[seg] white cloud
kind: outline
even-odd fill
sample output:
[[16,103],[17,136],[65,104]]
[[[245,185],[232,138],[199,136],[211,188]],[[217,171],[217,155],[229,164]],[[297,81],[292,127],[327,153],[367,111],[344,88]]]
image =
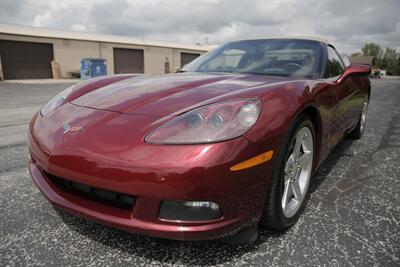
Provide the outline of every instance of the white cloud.
[[2,0],[2,7],[0,11],[0,22],[100,33],[126,35],[139,37],[143,34],[146,38],[197,43],[203,43],[206,37],[210,43],[219,43],[237,39],[283,35],[313,35],[331,40],[339,50],[349,53],[359,50],[365,42],[374,42],[386,46],[394,47],[400,50],[400,1],[396,0],[378,1],[367,0],[363,1],[357,0],[350,1],[342,0],[312,0],[304,1],[286,0],[282,1],[276,0],[210,0],[206,1],[192,0],[185,1],[161,0],[136,1],[122,0],[115,1],[95,0],[78,1],[74,0],[59,1],[53,0],[44,1],[29,0]]
[[80,31],[84,32],[87,31],[87,27],[85,25],[79,24],[73,24],[70,28],[70,30],[75,31]]

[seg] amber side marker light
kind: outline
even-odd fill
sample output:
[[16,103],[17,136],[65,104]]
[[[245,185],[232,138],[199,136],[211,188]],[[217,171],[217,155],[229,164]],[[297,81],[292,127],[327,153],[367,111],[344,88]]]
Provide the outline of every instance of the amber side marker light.
[[254,157],[235,165],[230,168],[231,171],[238,171],[244,169],[245,169],[261,164],[270,160],[270,158],[271,160],[274,152],[271,150],[264,153]]

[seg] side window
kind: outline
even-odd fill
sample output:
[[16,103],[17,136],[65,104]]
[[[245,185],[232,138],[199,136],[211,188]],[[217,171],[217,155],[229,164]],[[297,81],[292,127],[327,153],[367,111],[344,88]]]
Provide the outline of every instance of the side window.
[[335,50],[332,47],[328,46],[328,53],[329,65],[330,77],[334,77],[339,75],[343,72],[345,67],[344,66],[342,61]]

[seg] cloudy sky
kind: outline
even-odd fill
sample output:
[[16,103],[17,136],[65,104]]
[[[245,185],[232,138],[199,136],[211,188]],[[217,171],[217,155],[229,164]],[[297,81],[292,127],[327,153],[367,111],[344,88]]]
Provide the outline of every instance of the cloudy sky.
[[207,37],[209,44],[216,44],[237,39],[284,35],[296,35],[317,36],[329,39],[342,52],[350,53],[358,51],[366,42],[374,42],[386,47],[392,47],[400,51],[400,0],[290,0],[206,0],[202,1],[198,0],[148,0],[140,1],[118,0],[111,1],[97,0],[87,0],[83,1],[73,0],[56,1],[48,0],[0,0],[0,23],[16,24],[97,33],[123,35],[153,39],[194,43],[204,43]]

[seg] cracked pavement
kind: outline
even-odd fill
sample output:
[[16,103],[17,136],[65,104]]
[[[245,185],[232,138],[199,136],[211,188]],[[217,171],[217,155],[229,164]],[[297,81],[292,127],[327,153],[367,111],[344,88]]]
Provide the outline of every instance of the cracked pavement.
[[72,216],[62,211],[53,209],[33,184],[26,168],[27,158],[26,135],[27,123],[40,106],[58,92],[67,87],[67,84],[24,84],[0,82],[0,266],[41,265],[108,266],[112,265],[159,266],[275,266],[288,265],[309,266],[313,265],[340,266],[400,266],[400,79],[372,80],[372,92],[365,134],[361,139],[356,141],[345,139],[332,152],[313,179],[306,208],[299,220],[292,228],[283,233],[273,233],[261,228],[258,241],[254,245],[234,246],[213,241],[183,242],[153,238],[129,233],[104,226]]

